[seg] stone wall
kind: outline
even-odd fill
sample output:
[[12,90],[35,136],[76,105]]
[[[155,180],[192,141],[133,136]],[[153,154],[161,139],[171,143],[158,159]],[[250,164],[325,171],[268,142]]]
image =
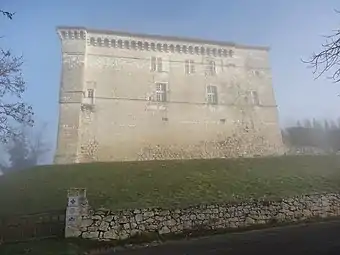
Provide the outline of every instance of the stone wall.
[[161,160],[184,159],[202,159],[225,158],[251,157],[262,156],[275,156],[282,155],[286,151],[284,147],[279,145],[275,146],[274,144],[269,142],[265,138],[254,133],[244,133],[237,134],[237,133],[218,141],[206,141],[195,144],[184,146],[185,145],[151,146],[142,148],[139,154],[138,160]]
[[70,217],[67,217],[66,226],[67,237],[79,237],[106,241],[121,240],[126,240],[139,234],[156,233],[161,235],[170,234],[181,234],[185,232],[196,231],[226,230],[265,225],[265,224],[298,222],[318,218],[323,218],[336,216],[340,216],[340,194],[316,194],[314,195],[308,195],[275,201],[254,201],[232,204],[223,204],[201,205],[186,208],[170,209],[151,208],[117,211],[112,211],[103,209],[93,210],[77,210],[83,213],[78,213],[76,219],[73,215],[73,221],[69,222]]

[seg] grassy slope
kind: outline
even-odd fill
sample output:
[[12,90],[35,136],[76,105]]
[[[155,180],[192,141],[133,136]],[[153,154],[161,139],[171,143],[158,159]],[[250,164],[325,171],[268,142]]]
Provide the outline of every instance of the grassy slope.
[[92,250],[96,250],[107,247],[107,244],[89,240],[69,239],[64,239],[60,240],[54,239],[48,239],[44,240],[10,244],[6,244],[0,245],[0,254],[3,255],[65,255],[83,255],[87,252]]
[[71,187],[85,187],[88,191],[88,197],[91,205],[96,207],[101,206],[112,209],[130,208],[152,206],[170,207],[175,206],[185,206],[204,202],[208,203],[241,199],[269,197],[270,198],[283,197],[307,193],[325,191],[338,191],[340,186],[340,157],[332,156],[301,156],[297,157],[264,158],[228,160],[224,159],[204,160],[169,161],[129,162],[102,163],[39,167],[19,173],[12,173],[0,178],[0,214],[17,213],[31,213],[65,208],[66,202],[66,190]]

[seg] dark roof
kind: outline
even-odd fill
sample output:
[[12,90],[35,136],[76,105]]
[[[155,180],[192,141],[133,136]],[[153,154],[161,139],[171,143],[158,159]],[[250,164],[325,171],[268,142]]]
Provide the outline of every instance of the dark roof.
[[196,38],[181,37],[175,36],[160,35],[152,34],[135,33],[129,32],[119,31],[107,30],[95,29],[83,27],[62,26],[58,26],[56,30],[62,29],[66,29],[85,30],[88,32],[100,34],[106,34],[126,36],[137,37],[150,38],[169,41],[189,42],[194,43],[205,44],[209,44],[223,46],[227,46],[239,48],[253,49],[266,50],[270,50],[270,47],[266,46],[251,46],[222,41],[208,40]]

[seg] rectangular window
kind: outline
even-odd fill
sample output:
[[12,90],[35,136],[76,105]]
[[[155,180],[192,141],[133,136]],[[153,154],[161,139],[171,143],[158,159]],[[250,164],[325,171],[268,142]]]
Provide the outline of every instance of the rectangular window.
[[162,58],[158,57],[160,58],[157,58],[157,70],[158,72],[162,72],[163,71]]
[[167,101],[166,94],[166,90],[167,84],[165,83],[156,83],[156,101],[161,102],[165,102]]
[[84,96],[85,97],[84,99],[84,103],[87,104],[94,104],[94,100],[95,96],[94,93],[94,89],[87,89]]
[[251,95],[252,103],[255,105],[259,105],[260,103],[258,95],[259,94],[255,91],[251,91]]
[[208,61],[207,67],[207,71],[206,69],[208,75],[215,75],[216,73],[216,65],[215,61]]
[[94,96],[94,89],[88,89],[87,92],[87,96],[88,98],[92,98],[93,100]]
[[217,92],[217,88],[216,86],[208,85],[207,88],[207,98],[208,104],[217,104],[218,102]]
[[195,68],[194,61],[192,60],[186,60],[185,63],[185,73],[187,74],[191,74],[195,73]]
[[151,59],[151,71],[163,72],[161,71],[163,71],[162,58],[158,57],[159,58],[153,57]]
[[153,57],[151,59],[151,71],[156,71],[157,66],[156,65],[156,59],[157,58]]

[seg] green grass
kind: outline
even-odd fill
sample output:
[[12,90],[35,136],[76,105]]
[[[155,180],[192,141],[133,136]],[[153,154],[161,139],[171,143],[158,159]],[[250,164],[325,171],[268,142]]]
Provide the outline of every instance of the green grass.
[[83,255],[87,252],[94,250],[98,250],[104,248],[108,246],[107,244],[89,240],[73,239],[48,239],[44,240],[35,241],[0,245],[0,254],[3,255],[65,255]]
[[334,156],[287,156],[270,158],[197,160],[173,161],[123,162],[44,166],[16,173],[11,173],[0,178],[0,214],[13,214],[30,213],[64,209],[66,205],[67,189],[71,187],[82,187],[87,189],[90,204],[95,207],[102,206],[109,209],[140,208],[149,206],[166,207],[179,207],[202,203],[224,202],[254,198],[267,198],[272,199],[316,192],[331,192],[340,190],[340,157]]

